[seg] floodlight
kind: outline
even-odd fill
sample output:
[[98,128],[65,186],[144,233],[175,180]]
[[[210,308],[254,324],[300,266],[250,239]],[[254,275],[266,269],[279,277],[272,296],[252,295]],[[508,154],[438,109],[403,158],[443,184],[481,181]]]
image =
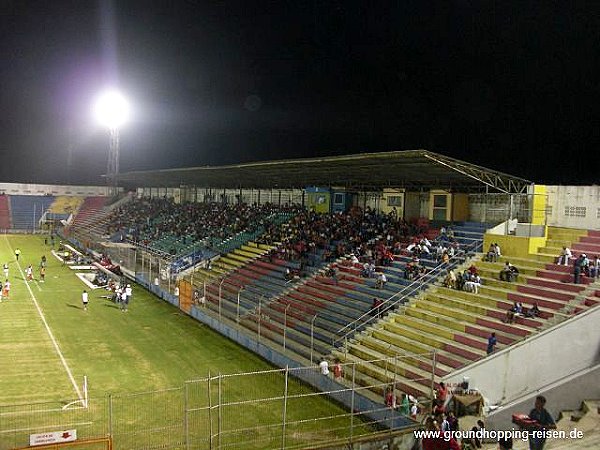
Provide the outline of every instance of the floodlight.
[[108,90],[99,95],[94,105],[94,114],[98,123],[110,129],[117,129],[123,126],[128,121],[130,110],[129,104],[125,97],[119,92],[115,90]]

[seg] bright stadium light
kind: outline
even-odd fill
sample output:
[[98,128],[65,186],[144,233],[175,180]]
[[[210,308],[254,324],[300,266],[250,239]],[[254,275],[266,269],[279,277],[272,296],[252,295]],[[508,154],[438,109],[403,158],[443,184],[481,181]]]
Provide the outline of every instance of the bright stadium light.
[[129,104],[125,97],[119,92],[115,90],[107,90],[98,96],[94,106],[94,112],[96,119],[100,125],[104,126],[110,129],[120,128],[128,121],[130,110]]
[[101,125],[108,128],[110,133],[109,151],[107,169],[107,182],[112,191],[111,194],[115,196],[118,192],[119,161],[120,155],[120,142],[119,129],[129,120],[130,110],[129,103],[121,93],[115,90],[107,90],[98,96],[93,109],[96,120]]

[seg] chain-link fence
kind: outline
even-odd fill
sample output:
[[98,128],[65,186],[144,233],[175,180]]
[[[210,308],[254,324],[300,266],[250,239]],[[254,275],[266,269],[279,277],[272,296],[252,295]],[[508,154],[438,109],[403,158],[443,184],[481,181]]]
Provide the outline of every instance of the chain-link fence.
[[13,405],[0,405],[0,450],[6,450],[19,447],[23,447],[29,444],[29,436],[33,434],[63,430],[76,429],[78,439],[85,439],[100,436],[104,436],[108,433],[107,408],[107,400],[102,397],[89,404],[87,408],[82,406],[80,401],[47,402]]
[[[396,388],[399,396],[402,386],[399,376],[392,374],[392,368],[396,367],[400,358],[407,362],[416,355],[394,356],[385,360],[353,362],[341,366],[343,377],[336,379],[322,374],[317,366],[278,369],[236,374],[212,374],[170,389],[132,393],[110,394],[100,398],[91,398],[87,408],[78,406],[63,409],[63,403],[43,403],[0,407],[0,450],[27,446],[30,434],[71,429],[76,429],[79,440],[111,435],[115,449],[131,450],[162,449],[254,449],[309,448],[320,444],[337,442],[341,444],[386,433],[393,434],[414,423],[405,416],[408,412],[387,407],[380,393],[383,388]],[[389,379],[365,383],[365,374],[383,364],[389,369]],[[423,390],[430,390],[430,380],[422,379]],[[328,390],[318,391],[310,386],[327,386]],[[315,397],[325,401],[314,402]]]

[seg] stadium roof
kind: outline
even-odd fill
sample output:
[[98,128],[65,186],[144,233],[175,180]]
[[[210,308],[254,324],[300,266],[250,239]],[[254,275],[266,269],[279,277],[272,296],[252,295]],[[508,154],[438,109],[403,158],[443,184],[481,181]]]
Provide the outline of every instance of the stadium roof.
[[128,187],[172,187],[189,186],[219,188],[301,188],[309,186],[332,186],[363,190],[381,189],[387,187],[397,187],[411,189],[449,189],[460,192],[481,192],[487,189],[492,192],[523,193],[533,182],[425,150],[409,150],[377,153],[368,153],[340,156],[254,162],[230,165],[127,172],[119,175],[119,184]]

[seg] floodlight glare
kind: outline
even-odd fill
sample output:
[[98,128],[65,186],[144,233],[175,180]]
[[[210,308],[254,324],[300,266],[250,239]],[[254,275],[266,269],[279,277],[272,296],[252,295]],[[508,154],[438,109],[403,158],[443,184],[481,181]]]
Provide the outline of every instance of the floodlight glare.
[[98,122],[98,123],[111,129],[118,129],[128,121],[130,111],[129,104],[125,97],[119,92],[115,90],[109,90],[99,95],[94,106],[94,114]]

